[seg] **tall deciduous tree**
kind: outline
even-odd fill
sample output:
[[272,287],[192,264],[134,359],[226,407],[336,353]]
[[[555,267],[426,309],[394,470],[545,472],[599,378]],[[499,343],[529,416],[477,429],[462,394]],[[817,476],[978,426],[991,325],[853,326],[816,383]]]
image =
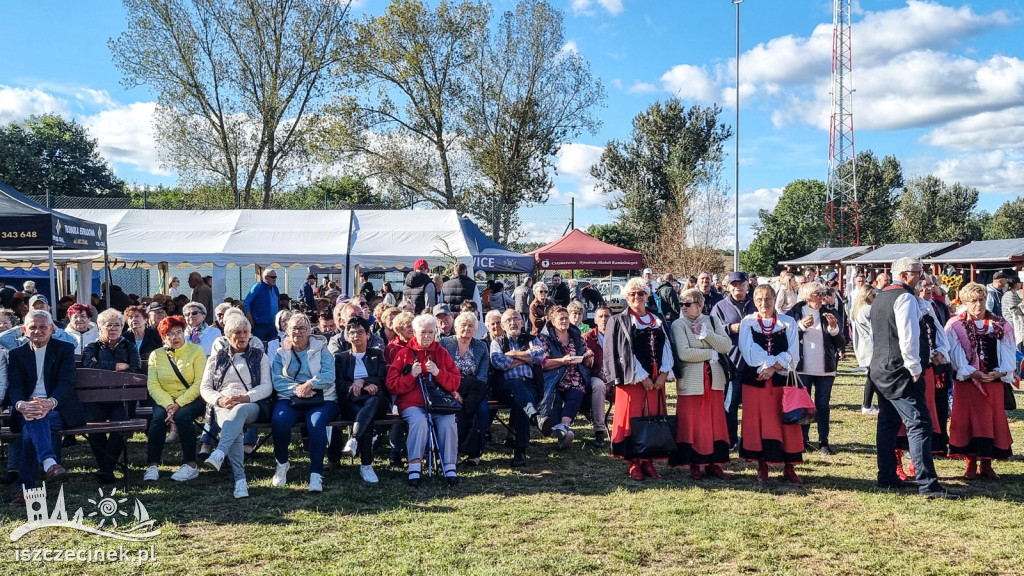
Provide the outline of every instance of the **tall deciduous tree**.
[[97,140],[90,138],[86,128],[73,120],[68,121],[56,115],[32,116],[21,123],[12,123],[5,127],[0,127],[0,180],[28,195],[43,195],[47,193],[70,196],[125,196],[124,183],[116,177],[97,149]]
[[631,136],[627,141],[612,140],[607,144],[600,161],[591,171],[604,192],[619,194],[608,204],[609,208],[618,211],[619,220],[632,229],[645,248],[645,255],[657,244],[662,216],[667,213],[684,213],[691,187],[697,181],[717,176],[721,168],[724,142],[733,136],[731,128],[717,120],[722,110],[716,105],[708,107],[698,105],[688,108],[676,97],[663,103],[657,102],[634,118]]
[[822,245],[827,231],[823,208],[826,200],[826,184],[818,180],[798,180],[788,184],[774,210],[759,210],[760,223],[755,226],[756,236],[748,249],[741,253],[741,268],[746,271],[770,276],[778,270],[778,262],[804,256]]
[[576,51],[565,49],[563,14],[544,1],[525,0],[503,14],[495,32],[477,43],[467,75],[467,87],[463,119],[466,130],[465,146],[476,168],[484,177],[483,193],[472,198],[468,209],[490,225],[492,238],[502,242],[517,225],[516,211],[522,203],[544,202],[552,185],[549,171],[561,146],[585,131],[593,133],[601,124],[592,112],[604,100],[604,91],[599,80],[592,78],[588,62]]
[[859,234],[861,245],[882,245],[890,242],[893,236],[893,221],[900,192],[904,184],[901,165],[895,156],[885,156],[880,162],[871,150],[859,152],[856,157]]
[[1018,198],[1004,203],[997,209],[988,222],[986,228],[985,239],[1001,239],[1024,238],[1024,198]]
[[975,212],[979,190],[956,183],[950,186],[932,174],[908,181],[898,201],[894,226],[895,239],[900,242],[970,241],[983,238],[982,226]]
[[126,86],[147,85],[158,94],[157,136],[163,159],[186,179],[196,182],[213,181],[230,186],[238,203],[248,204],[253,190],[262,190],[262,205],[269,206],[271,189],[288,173],[289,163],[307,150],[309,136],[335,80],[327,72],[339,64],[337,46],[345,27],[349,1],[293,0],[123,0],[129,20],[125,33],[108,43]]

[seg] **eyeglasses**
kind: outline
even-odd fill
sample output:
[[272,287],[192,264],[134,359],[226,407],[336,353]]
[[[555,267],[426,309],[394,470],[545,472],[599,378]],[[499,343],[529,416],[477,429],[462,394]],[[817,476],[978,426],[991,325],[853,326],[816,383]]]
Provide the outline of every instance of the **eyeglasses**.
[[269,275],[264,278],[271,279],[277,279],[277,276],[275,275]]
[[634,297],[639,296],[646,297],[647,293],[643,291],[634,291],[632,292],[627,293],[628,298],[629,297]]
[[354,330],[351,329],[347,331],[347,334],[351,336],[361,336],[366,334],[366,331],[362,329]]
[[817,291],[813,292],[809,295],[816,297],[824,297],[825,293],[826,292],[820,291]]
[[107,330],[118,329],[118,330],[122,329],[122,325],[117,323],[106,323],[101,326]]
[[295,332],[301,333],[309,331],[309,328],[305,326],[294,326],[289,329],[290,331]]
[[538,290],[537,293],[543,294],[547,294],[549,292],[546,290]]
[[695,302],[690,301],[688,302],[680,302],[680,306],[685,308],[696,304]]
[[205,314],[199,311],[198,311],[192,310],[194,311],[185,312],[184,315],[187,316],[193,316],[198,315],[205,316]]
[[166,337],[171,338],[180,337],[184,337],[184,331],[179,330],[175,330],[173,331],[169,331],[166,333]]

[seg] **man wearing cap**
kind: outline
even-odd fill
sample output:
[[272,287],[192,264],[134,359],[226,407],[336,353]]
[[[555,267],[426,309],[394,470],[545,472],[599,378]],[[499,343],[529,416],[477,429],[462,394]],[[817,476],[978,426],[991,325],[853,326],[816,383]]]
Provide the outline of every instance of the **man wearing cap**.
[[986,309],[994,315],[1002,317],[1003,313],[1001,302],[1010,275],[1001,270],[995,273],[993,277],[992,283],[986,286]]
[[736,368],[733,380],[727,383],[725,398],[726,422],[731,446],[736,446],[739,440],[738,431],[738,412],[741,401],[741,378],[746,366],[739,349],[739,339],[740,323],[744,317],[757,311],[752,300],[748,299],[748,276],[742,271],[734,272],[727,278],[728,288],[728,295],[716,304],[711,311],[711,316],[721,322],[729,335],[732,343],[729,356]]
[[454,325],[454,319],[452,315],[451,308],[445,303],[439,303],[433,307],[432,312],[437,321],[437,337],[438,339],[453,335]]
[[252,326],[252,335],[258,337],[265,343],[278,338],[278,328],[275,324],[275,318],[279,310],[280,293],[276,285],[277,271],[268,268],[263,271],[262,280],[254,284],[243,302],[243,308]]
[[[52,311],[47,298],[41,294],[38,293],[29,299],[29,310],[43,310],[51,314],[51,320],[52,318]],[[66,328],[66,324],[53,320],[52,321],[54,326],[62,330]]]
[[302,285],[299,291],[298,299],[305,307],[306,312],[310,313],[316,310],[316,303],[314,291],[314,287],[316,283],[317,278],[315,274],[308,274],[306,280]]
[[74,348],[72,344],[54,340],[52,318],[48,312],[41,310],[31,310],[26,316],[23,330],[28,339],[27,343],[11,351],[8,370],[8,392],[12,407],[12,431],[22,433],[17,492],[11,504],[16,506],[25,503],[22,488],[34,488],[37,469],[42,465],[46,482],[58,482],[66,478],[66,470],[59,464],[61,442],[52,435],[66,427],[78,426],[84,423],[83,409],[75,391],[75,371]]
[[414,262],[413,271],[406,275],[402,299],[413,302],[414,306],[414,314],[419,315],[426,309],[432,308],[436,302],[436,289],[428,273],[429,269],[427,261],[423,259],[419,259]]
[[149,327],[156,329],[161,321],[168,316],[165,304],[163,302],[155,301],[147,305],[146,309]]
[[206,310],[214,310],[213,306],[212,289],[205,283],[201,274],[196,271],[192,271],[188,278],[188,284],[192,289],[191,300],[203,304]]

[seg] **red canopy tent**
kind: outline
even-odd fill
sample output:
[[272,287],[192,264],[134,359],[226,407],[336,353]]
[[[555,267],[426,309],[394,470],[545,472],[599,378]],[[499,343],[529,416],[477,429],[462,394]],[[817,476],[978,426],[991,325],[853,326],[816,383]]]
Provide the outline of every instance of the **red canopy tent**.
[[534,256],[538,268],[544,270],[588,269],[605,270],[638,270],[643,268],[643,258],[641,253],[611,245],[598,240],[578,229],[574,229],[563,237],[547,245],[526,254]]

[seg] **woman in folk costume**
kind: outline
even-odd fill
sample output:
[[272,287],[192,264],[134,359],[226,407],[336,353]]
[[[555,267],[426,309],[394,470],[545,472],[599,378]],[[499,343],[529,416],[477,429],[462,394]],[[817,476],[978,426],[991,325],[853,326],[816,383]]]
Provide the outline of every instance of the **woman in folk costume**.
[[663,321],[646,307],[651,288],[649,283],[642,278],[636,277],[628,281],[625,288],[628,307],[623,312],[612,317],[607,326],[604,344],[604,370],[615,389],[615,405],[612,435],[612,455],[630,462],[629,475],[633,480],[642,481],[646,477],[661,478],[654,465],[653,460],[634,457],[631,437],[630,418],[642,416],[646,402],[649,415],[666,415],[668,410],[664,402],[664,386],[673,366],[673,355]]
[[1012,327],[1003,319],[987,311],[985,307],[986,289],[980,284],[972,282],[960,289],[959,297],[966,307],[966,311],[950,319],[945,329],[950,345],[950,359],[954,369],[953,406],[949,427],[949,455],[967,460],[965,479],[977,478],[979,461],[981,474],[991,479],[1000,478],[992,468],[992,459],[1006,460],[1011,456],[1012,438],[1004,407],[1004,382],[1014,382],[1015,339]]
[[770,285],[765,284],[755,287],[753,301],[758,312],[747,316],[740,322],[739,349],[747,366],[742,377],[743,414],[739,457],[758,462],[757,480],[761,483],[767,482],[769,464],[784,464],[783,478],[796,484],[803,484],[802,480],[795,472],[795,464],[801,462],[804,448],[803,434],[800,424],[782,424],[782,400],[788,372],[796,369],[799,361],[799,340],[797,322],[791,317],[775,313],[776,293]]
[[[942,373],[949,362],[949,343],[936,310],[932,303],[932,290],[934,286],[929,276],[925,275],[917,286],[918,301],[920,312],[920,332],[922,340],[920,354],[924,370],[923,375],[925,379],[925,399],[932,422],[932,453],[946,455],[948,437],[942,431],[936,405],[936,394],[947,394],[947,388],[938,388],[943,380]],[[912,461],[909,462],[909,470],[905,472],[903,468],[903,454],[910,449],[905,425],[900,428],[897,440],[897,475],[901,480],[914,479],[915,473]]]
[[729,353],[732,345],[725,326],[718,319],[702,314],[704,299],[699,289],[693,288],[682,292],[679,299],[681,315],[671,326],[676,357],[675,362],[682,362],[682,377],[676,380],[677,400],[677,453],[670,458],[670,465],[689,465],[692,478],[696,480],[708,475],[721,479],[728,478],[720,466],[729,462],[730,439],[724,409],[724,394],[727,378],[718,358]]

